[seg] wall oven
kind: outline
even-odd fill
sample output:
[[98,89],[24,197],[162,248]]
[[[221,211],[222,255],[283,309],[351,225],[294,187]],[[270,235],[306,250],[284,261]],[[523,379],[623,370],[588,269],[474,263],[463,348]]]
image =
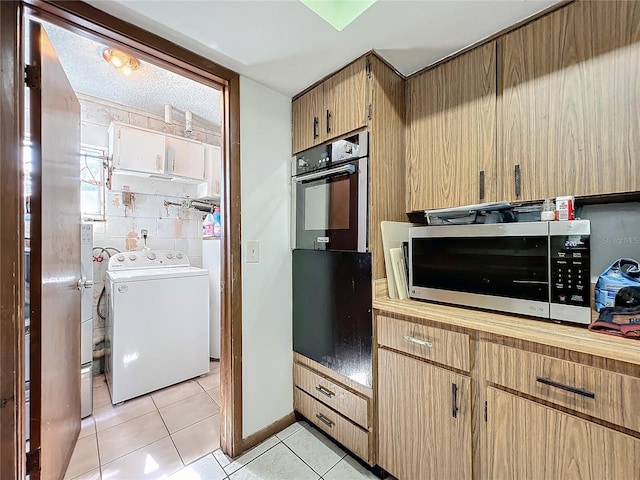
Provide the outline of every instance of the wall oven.
[[437,301],[550,319],[587,324],[591,322],[590,295],[590,224],[588,220],[574,221],[416,227],[410,230],[410,286],[409,291],[412,298]]
[[338,250],[366,252],[368,248],[367,240],[368,210],[368,140],[366,131],[351,137],[305,151],[294,157],[292,163],[293,191],[293,248],[319,250]]
[[372,384],[372,269],[371,254],[368,250],[368,134],[364,132],[301,153],[294,157],[292,166],[293,194],[292,282],[293,286],[293,347],[294,351],[342,375],[371,388]]

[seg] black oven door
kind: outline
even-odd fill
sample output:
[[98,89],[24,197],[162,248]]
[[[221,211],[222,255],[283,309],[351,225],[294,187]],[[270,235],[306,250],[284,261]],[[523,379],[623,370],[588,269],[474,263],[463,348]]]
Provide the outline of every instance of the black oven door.
[[339,165],[325,170],[305,174],[294,178],[295,200],[295,248],[313,250],[339,250],[367,252],[367,203],[368,187],[367,158],[362,158],[357,160]]

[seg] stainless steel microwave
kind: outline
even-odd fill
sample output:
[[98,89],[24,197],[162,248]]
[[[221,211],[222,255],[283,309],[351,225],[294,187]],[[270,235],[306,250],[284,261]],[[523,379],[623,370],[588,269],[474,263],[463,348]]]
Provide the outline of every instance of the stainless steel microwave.
[[409,292],[411,298],[440,302],[576,323],[587,324],[591,323],[590,292],[590,222],[586,220],[557,222],[534,222],[415,227],[410,229],[409,250],[410,259],[409,276]]

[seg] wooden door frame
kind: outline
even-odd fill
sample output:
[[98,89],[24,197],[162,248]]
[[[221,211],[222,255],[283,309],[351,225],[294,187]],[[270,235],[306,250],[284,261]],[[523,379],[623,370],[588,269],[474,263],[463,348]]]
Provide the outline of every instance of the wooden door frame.
[[25,403],[24,372],[24,326],[23,241],[24,233],[23,218],[24,214],[22,173],[20,140],[22,136],[23,111],[20,84],[22,77],[19,61],[18,39],[22,34],[20,26],[20,5],[18,1],[0,2],[0,199],[0,291],[0,478],[24,478],[25,454],[24,407]]
[[233,457],[242,453],[242,322],[240,182],[240,83],[238,74],[148,31],[99,10],[81,1],[39,0],[2,0],[0,6],[0,64],[2,68],[0,98],[0,223],[1,240],[0,257],[0,359],[0,398],[8,400],[0,412],[2,427],[0,431],[0,478],[23,478],[25,453],[24,434],[24,352],[23,220],[21,143],[24,102],[21,97],[23,76],[20,53],[24,47],[22,27],[24,11],[74,32],[104,43],[119,44],[163,68],[221,90],[221,99],[224,115],[222,124],[223,170],[223,232],[221,240],[222,257],[221,336],[221,446],[224,452]]

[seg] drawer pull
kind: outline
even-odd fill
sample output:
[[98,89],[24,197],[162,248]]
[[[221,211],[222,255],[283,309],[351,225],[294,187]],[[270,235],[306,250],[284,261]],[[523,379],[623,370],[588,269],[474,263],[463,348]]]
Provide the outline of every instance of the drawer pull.
[[316,390],[329,398],[336,395],[334,393],[322,386],[319,385],[315,387]]
[[573,393],[586,397],[594,399],[595,397],[595,393],[588,391],[584,389],[575,387],[568,385],[563,384],[544,377],[537,377],[536,381],[543,384],[554,387]]
[[453,418],[457,418],[458,410],[459,412],[458,401],[458,389],[457,384],[453,383],[452,384],[452,416]]
[[334,424],[334,422],[333,422],[323,415],[319,413],[317,415],[316,413],[316,418],[326,425],[330,428],[332,428]]
[[432,342],[431,342],[414,337],[409,335],[404,335],[404,339],[410,342],[415,343],[419,345],[424,346],[428,348],[432,348],[433,346]]

